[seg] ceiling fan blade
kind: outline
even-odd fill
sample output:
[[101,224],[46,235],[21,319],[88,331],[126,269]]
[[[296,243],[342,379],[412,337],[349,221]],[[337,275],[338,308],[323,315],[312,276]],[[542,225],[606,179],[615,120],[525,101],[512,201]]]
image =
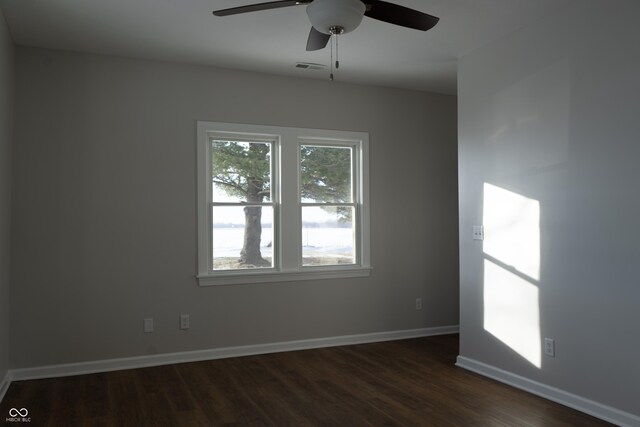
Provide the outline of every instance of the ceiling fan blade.
[[365,16],[385,22],[414,29],[419,30],[426,31],[438,24],[439,18],[413,9],[380,0],[363,0],[367,8],[364,14]]
[[329,34],[325,34],[318,31],[312,26],[307,41],[306,51],[313,51],[323,49],[327,44],[331,36]]
[[255,4],[214,11],[213,14],[217,16],[225,16],[244,13],[265,10],[280,8],[299,5],[305,5],[310,3],[314,0],[282,0],[276,1]]

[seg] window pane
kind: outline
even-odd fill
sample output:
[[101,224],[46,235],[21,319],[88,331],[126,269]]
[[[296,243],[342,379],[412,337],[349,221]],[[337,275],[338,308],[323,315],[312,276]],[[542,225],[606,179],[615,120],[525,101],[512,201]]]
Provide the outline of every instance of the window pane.
[[213,228],[213,270],[247,269],[252,268],[273,268],[273,208],[269,206],[255,207],[249,206],[245,207],[237,206],[214,206],[212,210]]
[[355,264],[355,231],[353,221],[355,210],[351,207],[317,207],[302,207],[302,253],[304,266],[314,266],[348,264]]
[[260,203],[269,201],[271,188],[271,144],[263,142],[248,142],[213,139],[211,143],[212,163],[212,201],[217,202],[239,202]]
[[301,145],[300,154],[301,202],[327,203],[352,203],[352,149],[348,147]]

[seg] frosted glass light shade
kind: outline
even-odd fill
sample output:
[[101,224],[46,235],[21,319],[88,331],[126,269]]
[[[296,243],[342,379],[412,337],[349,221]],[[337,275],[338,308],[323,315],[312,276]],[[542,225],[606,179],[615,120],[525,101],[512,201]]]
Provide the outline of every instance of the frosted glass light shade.
[[315,0],[308,5],[306,10],[310,21],[313,27],[318,31],[325,34],[330,34],[330,28],[336,26],[342,27],[345,33],[352,31],[359,26],[363,18],[366,7],[360,0]]

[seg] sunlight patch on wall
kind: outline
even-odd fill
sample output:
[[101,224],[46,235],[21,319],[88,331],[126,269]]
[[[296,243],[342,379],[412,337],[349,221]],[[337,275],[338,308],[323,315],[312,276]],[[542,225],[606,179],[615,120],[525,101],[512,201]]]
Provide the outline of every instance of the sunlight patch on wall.
[[540,206],[538,201],[487,183],[484,183],[483,221],[485,233],[483,248],[485,253],[537,281],[540,277]]
[[515,274],[490,261],[485,259],[484,264],[484,328],[536,367],[541,368],[541,340],[540,336],[538,287]]
[[538,281],[540,280],[540,205],[538,201],[490,184],[484,183],[483,221],[485,234],[483,248],[485,256],[484,265],[484,329],[500,340],[536,367],[541,369],[541,348]]

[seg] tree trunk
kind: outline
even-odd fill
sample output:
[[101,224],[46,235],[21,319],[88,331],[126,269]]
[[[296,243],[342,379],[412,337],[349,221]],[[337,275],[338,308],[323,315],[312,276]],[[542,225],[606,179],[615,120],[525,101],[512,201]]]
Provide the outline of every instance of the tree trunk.
[[[245,217],[244,238],[243,247],[240,254],[240,263],[246,265],[257,267],[265,267],[272,266],[270,262],[262,258],[260,247],[262,228],[261,223],[262,207],[258,206],[249,206],[244,208]],[[261,203],[264,197],[263,192],[263,180],[255,178],[247,178],[248,186],[247,203]]]

